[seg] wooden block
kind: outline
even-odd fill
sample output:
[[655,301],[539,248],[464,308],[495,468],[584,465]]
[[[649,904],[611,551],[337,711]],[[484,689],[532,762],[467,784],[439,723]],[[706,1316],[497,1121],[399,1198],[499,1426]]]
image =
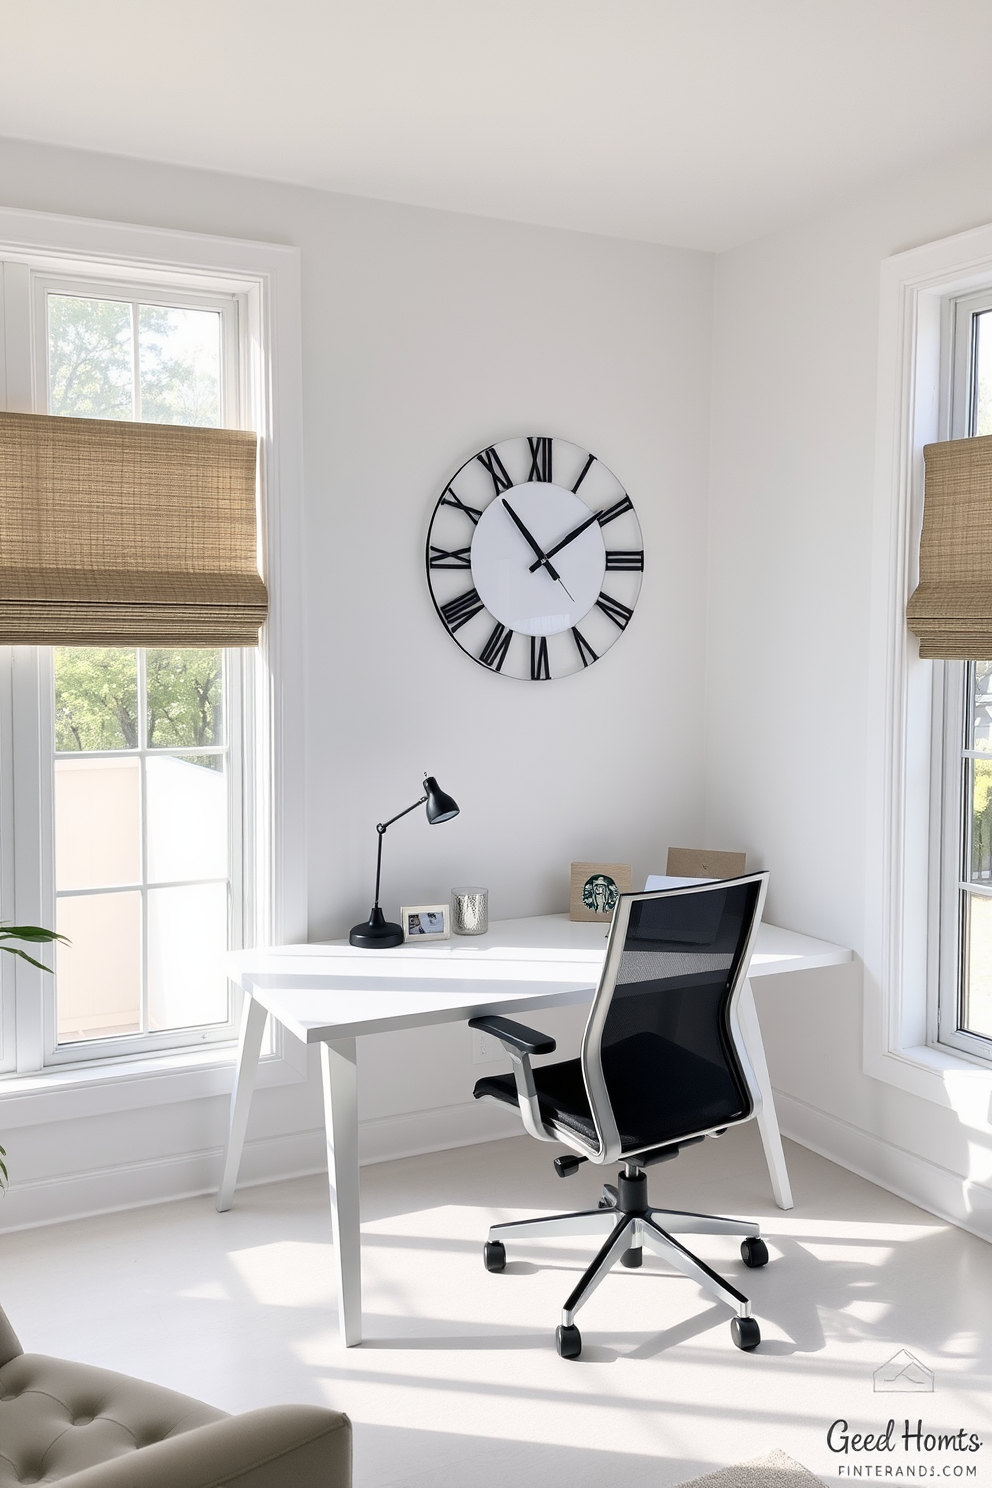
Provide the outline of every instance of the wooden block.
[[670,847],[668,851],[666,874],[670,876],[720,879],[740,876],[746,872],[746,853],[738,852]]
[[571,867],[570,921],[609,921],[619,893],[630,892],[632,887],[631,866],[626,864],[583,862],[572,862]]

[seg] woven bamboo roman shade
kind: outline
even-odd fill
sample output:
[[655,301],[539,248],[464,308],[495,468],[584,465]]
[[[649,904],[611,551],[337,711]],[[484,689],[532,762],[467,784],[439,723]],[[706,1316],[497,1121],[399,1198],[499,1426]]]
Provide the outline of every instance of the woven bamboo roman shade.
[[0,644],[252,647],[267,611],[266,589],[258,571],[256,533],[256,434],[237,430],[0,412]]
[[921,657],[983,660],[992,658],[992,437],[976,437],[932,444],[925,447],[925,502],[920,554],[920,583],[908,602],[907,621],[920,640]]

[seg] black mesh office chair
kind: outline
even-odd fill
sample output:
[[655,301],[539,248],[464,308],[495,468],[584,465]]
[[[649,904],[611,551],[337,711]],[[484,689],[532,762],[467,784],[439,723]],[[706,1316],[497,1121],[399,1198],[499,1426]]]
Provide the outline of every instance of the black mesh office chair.
[[499,1038],[513,1062],[513,1074],[479,1079],[473,1095],[518,1105],[525,1129],[539,1140],[563,1143],[575,1153],[554,1160],[559,1176],[568,1176],[583,1162],[625,1164],[616,1185],[605,1185],[599,1210],[493,1225],[485,1249],[486,1268],[501,1272],[506,1262],[504,1241],[520,1236],[606,1234],[606,1241],[565,1304],[555,1340],[561,1357],[578,1358],[582,1341],[573,1317],[617,1260],[629,1267],[640,1266],[643,1244],[734,1309],[731,1331],[735,1345],[748,1352],[761,1342],[748,1299],[678,1242],[676,1234],[741,1234],[743,1263],[751,1268],[766,1265],[768,1253],[755,1222],[650,1207],[644,1167],[678,1156],[680,1149],[757,1116],[761,1100],[738,1024],[737,1006],[767,888],[767,872],[693,887],[621,896],[614,914],[603,972],[587,1023],[580,1058],[532,1068],[529,1056],[555,1051],[555,1041],[500,1016],[479,1017],[470,1024]]

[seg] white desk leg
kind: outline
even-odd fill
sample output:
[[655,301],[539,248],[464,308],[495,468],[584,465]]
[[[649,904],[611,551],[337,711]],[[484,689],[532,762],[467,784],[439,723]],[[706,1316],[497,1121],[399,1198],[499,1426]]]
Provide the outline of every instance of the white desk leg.
[[351,1347],[362,1342],[359,1166],[358,1161],[357,1077],[356,1040],[352,1038],[320,1044],[331,1214],[338,1287],[339,1328],[344,1345]]
[[750,980],[745,980],[738,1006],[738,1016],[756,1079],[762,1094],[762,1111],[757,1120],[775,1200],[780,1209],[792,1209],[793,1200],[776,1113],[771,1083],[759,1027]]
[[228,1135],[226,1144],[222,1177],[216,1201],[216,1209],[221,1212],[231,1209],[241,1159],[266,1017],[266,1009],[247,993],[244,1000],[237,1062],[231,1100]]

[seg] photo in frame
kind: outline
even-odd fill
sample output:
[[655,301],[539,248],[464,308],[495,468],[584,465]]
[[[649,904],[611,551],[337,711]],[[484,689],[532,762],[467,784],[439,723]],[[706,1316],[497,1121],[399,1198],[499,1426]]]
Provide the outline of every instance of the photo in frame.
[[450,907],[447,903],[417,906],[402,906],[400,910],[400,922],[403,932],[404,943],[417,944],[450,939]]
[[571,868],[570,905],[569,918],[573,921],[591,921],[606,922],[610,920],[619,895],[632,890],[632,867],[627,864],[584,862],[572,862]]

